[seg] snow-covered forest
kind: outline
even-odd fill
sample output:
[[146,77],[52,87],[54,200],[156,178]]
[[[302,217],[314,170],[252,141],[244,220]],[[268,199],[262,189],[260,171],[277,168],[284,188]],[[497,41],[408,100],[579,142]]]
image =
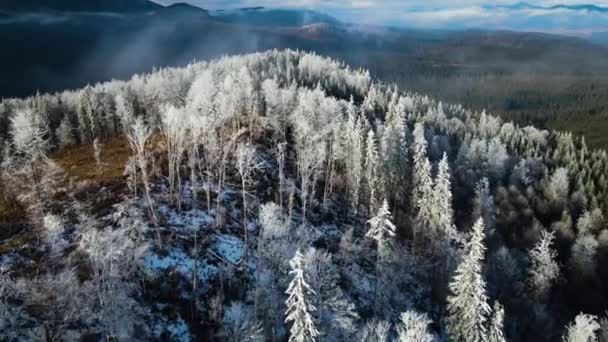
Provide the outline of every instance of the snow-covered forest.
[[[353,70],[337,61],[306,53],[287,50],[236,56],[138,75],[127,81],[114,81],[56,94],[42,94],[26,99],[6,99],[0,104],[1,194],[6,214],[0,232],[0,341],[150,341],[405,341],[409,342],[608,341],[608,269],[600,266],[608,261],[608,225],[603,214],[608,207],[608,157],[605,151],[588,149],[584,141],[569,134],[519,126],[485,113],[478,113],[378,82],[364,70]],[[85,158],[89,163],[70,167],[66,158]],[[82,166],[93,170],[83,176]]]

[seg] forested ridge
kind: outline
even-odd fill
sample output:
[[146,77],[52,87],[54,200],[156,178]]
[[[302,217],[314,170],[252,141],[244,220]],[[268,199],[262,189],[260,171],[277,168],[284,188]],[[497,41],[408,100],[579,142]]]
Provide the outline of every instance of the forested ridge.
[[376,81],[368,71],[352,69],[338,61],[305,52],[272,50],[262,53],[240,55],[137,75],[126,81],[113,81],[55,94],[41,94],[25,99],[8,99],[0,103],[0,162],[0,341],[56,340],[379,341],[608,341],[608,272],[600,266],[608,261],[608,231],[604,215],[608,202],[608,157],[604,150],[589,149],[584,140],[567,133],[520,126],[483,112],[475,112]]

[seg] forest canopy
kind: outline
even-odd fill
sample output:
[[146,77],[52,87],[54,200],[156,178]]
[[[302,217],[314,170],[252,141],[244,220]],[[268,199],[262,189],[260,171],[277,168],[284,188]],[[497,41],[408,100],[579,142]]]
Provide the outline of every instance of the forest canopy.
[[111,81],[68,91],[0,102],[0,224],[0,340],[94,340],[345,341],[592,341],[608,337],[608,273],[600,266],[608,260],[608,231],[604,215],[608,206],[607,151],[588,148],[584,140],[568,133],[521,126],[484,112],[476,112],[374,80],[367,70],[353,69],[337,60],[291,50],[239,55],[136,75],[127,81]]

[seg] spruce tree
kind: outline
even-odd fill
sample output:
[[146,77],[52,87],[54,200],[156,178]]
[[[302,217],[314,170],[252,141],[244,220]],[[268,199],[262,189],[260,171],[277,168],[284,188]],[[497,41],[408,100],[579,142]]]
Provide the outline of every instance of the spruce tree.
[[466,246],[466,253],[457,268],[452,281],[449,285],[450,294],[447,299],[448,305],[448,318],[447,327],[451,338],[458,342],[479,342],[484,340],[486,333],[486,323],[491,311],[486,294],[486,285],[483,275],[482,265],[485,251],[484,240],[485,236],[483,219],[480,218],[473,227],[471,237]]
[[294,258],[290,261],[291,271],[289,272],[293,277],[286,292],[288,295],[286,302],[287,309],[286,313],[287,315],[286,322],[292,322],[289,340],[291,342],[312,342],[316,341],[319,334],[313,314],[316,310],[311,297],[317,295],[310,286],[306,278],[304,260],[302,253],[298,249]]
[[506,342],[504,335],[504,309],[502,305],[497,301],[495,301],[492,310],[492,317],[489,324],[489,328],[487,337],[486,342]]

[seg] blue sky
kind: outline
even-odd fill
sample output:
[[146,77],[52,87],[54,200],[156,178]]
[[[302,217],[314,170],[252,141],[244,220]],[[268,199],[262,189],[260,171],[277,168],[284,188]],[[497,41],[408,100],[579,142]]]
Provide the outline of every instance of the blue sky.
[[[586,35],[598,31],[608,31],[608,13],[561,9],[557,10],[499,8],[503,5],[511,5],[521,0],[497,0],[493,1],[467,0],[430,0],[422,1],[400,0],[185,0],[195,5],[211,10],[261,6],[273,8],[302,8],[315,10],[332,15],[343,21],[369,24],[421,28],[452,29],[481,28],[519,30],[529,30],[580,35]],[[534,5],[548,6],[560,4],[568,5],[583,4],[591,4],[608,8],[608,0],[603,0],[590,2],[566,0],[560,1],[546,0],[544,1],[526,1]],[[160,3],[165,4],[185,1],[163,0],[156,0]]]

